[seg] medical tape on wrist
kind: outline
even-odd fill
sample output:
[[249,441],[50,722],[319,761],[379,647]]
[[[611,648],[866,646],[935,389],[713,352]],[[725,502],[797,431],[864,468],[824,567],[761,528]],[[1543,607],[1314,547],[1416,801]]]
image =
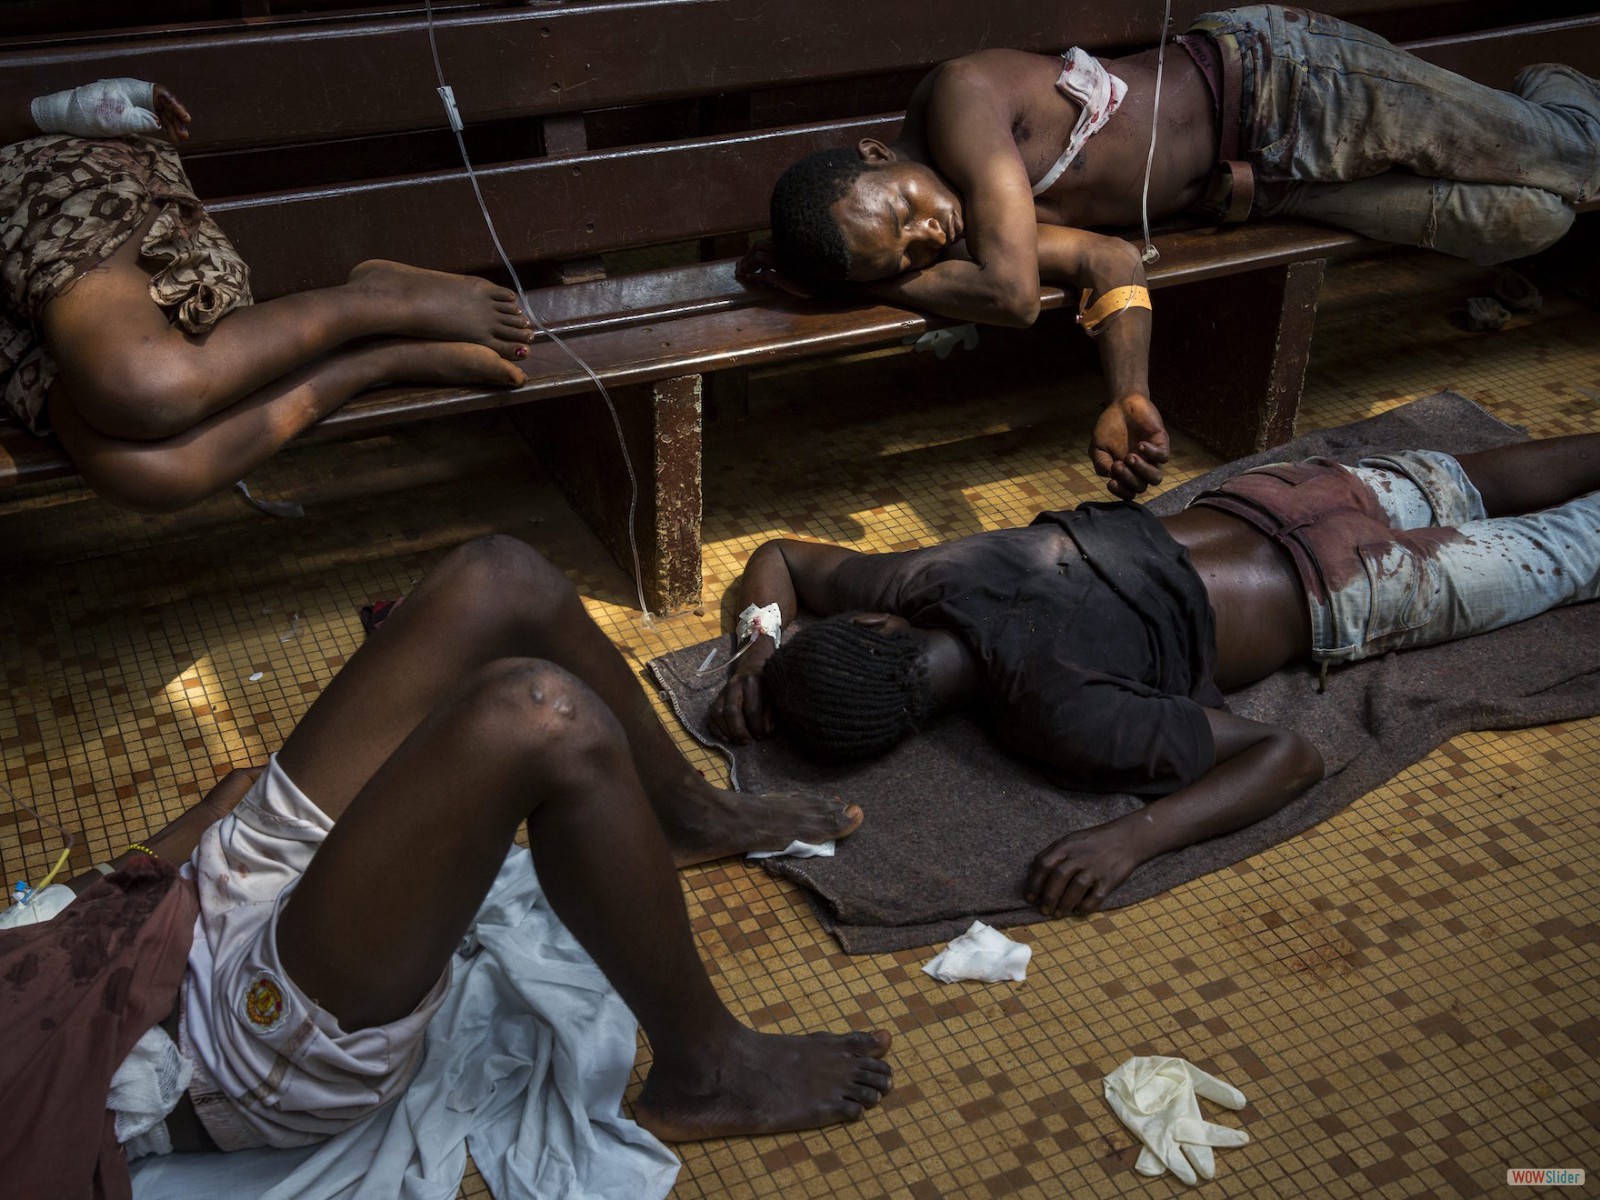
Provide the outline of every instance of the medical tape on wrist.
[[65,133],[88,138],[146,134],[160,129],[160,121],[152,110],[154,105],[154,86],[148,81],[125,77],[101,80],[71,89],[35,98],[29,105],[33,120],[42,133]]
[[764,606],[749,605],[737,617],[735,641],[738,648],[726,663],[712,667],[718,651],[715,647],[709,652],[695,675],[705,675],[714,670],[720,671],[729,668],[753,646],[757,637],[764,633],[772,637],[775,645],[781,645],[782,631],[782,621],[781,610],[775,602]]
[[1148,291],[1144,286],[1130,285],[1112,289],[1106,292],[1092,306],[1088,305],[1094,289],[1083,289],[1076,320],[1089,335],[1095,336],[1102,324],[1134,306],[1151,311],[1152,307]]
[[742,647],[762,634],[772,637],[775,646],[781,646],[782,636],[782,618],[780,606],[774,602],[763,606],[749,605],[739,615],[736,628],[736,643]]

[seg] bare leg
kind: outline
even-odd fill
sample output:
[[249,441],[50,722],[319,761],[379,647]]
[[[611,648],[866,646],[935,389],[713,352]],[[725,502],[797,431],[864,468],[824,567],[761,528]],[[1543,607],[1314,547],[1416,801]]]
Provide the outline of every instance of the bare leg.
[[741,795],[713,788],[683,759],[621,655],[587,615],[575,590],[558,569],[521,542],[500,536],[468,544],[440,564],[330,684],[300,724],[282,756],[286,771],[335,818],[424,717],[470,674],[495,658],[532,657],[555,663],[583,681],[618,720],[626,737],[634,767],[680,865],[755,849],[778,849],[795,839],[818,841],[849,835],[862,821],[861,810],[832,798],[799,793]]
[[367,387],[393,381],[515,386],[525,380],[519,368],[482,345],[397,339],[343,349],[259,388],[254,394],[174,436],[156,440],[123,440],[103,434],[83,413],[76,395],[59,379],[50,394],[50,422],[63,447],[92,489],[114,503],[142,512],[176,511],[230,484],[276,452],[284,443]]
[[137,441],[172,437],[353,340],[383,335],[479,344],[510,360],[524,355],[532,334],[512,292],[483,280],[374,261],[357,266],[346,285],[291,295],[229,312],[205,335],[190,335],[173,326],[148,294],[149,276],[138,254],[142,228],[106,260],[43,309],[41,329],[84,423],[110,437]]
[[[436,705],[350,802],[280,915],[276,938],[286,972],[349,1030],[381,1024],[410,1012],[437,980],[525,818],[534,862],[551,905],[624,998],[650,1038],[656,1060],[637,1107],[638,1120],[663,1137],[681,1139],[781,1131],[857,1119],[890,1089],[886,1033],[796,1036],[756,1035],[724,1008],[699,961],[668,849],[638,780],[623,729],[595,694],[561,668],[537,660],[505,658],[482,667]],[[322,764],[361,748],[353,744],[310,746],[320,731],[300,726],[279,761],[313,799],[322,800],[311,780],[339,775]],[[328,690],[318,709],[351,703],[352,692]]]
[[1483,498],[1487,515],[1493,517],[1533,512],[1557,505],[1600,488],[1600,434],[1590,433],[1518,443],[1478,453],[1459,456],[1458,461]]

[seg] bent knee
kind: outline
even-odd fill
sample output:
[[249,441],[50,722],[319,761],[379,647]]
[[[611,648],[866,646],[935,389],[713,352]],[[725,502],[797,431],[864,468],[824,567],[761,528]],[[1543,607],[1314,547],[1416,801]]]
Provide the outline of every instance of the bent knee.
[[530,607],[542,612],[576,600],[576,591],[562,571],[531,546],[514,537],[502,534],[491,534],[464,544],[451,553],[432,574],[444,584],[465,596],[492,598],[498,611],[513,616],[525,614]]
[[206,415],[215,380],[203,370],[192,349],[180,341],[182,334],[170,330],[171,338],[147,338],[124,344],[115,340],[94,354],[56,353],[59,369],[75,406],[92,427],[111,438],[141,441],[168,439],[192,428]]
[[1570,203],[1555,193],[1532,187],[1495,187],[1483,189],[1472,209],[1469,227],[1461,232],[1462,244],[1458,249],[1436,243],[1437,248],[1460,256],[1478,265],[1490,265],[1529,256],[1547,249],[1567,233],[1575,220],[1575,209]]
[[488,663],[473,673],[465,688],[470,717],[492,744],[507,752],[547,760],[553,757],[600,761],[627,752],[627,739],[618,721],[602,701],[581,679],[554,663],[533,658],[505,658]]
[[110,504],[139,513],[162,514],[180,511],[232,485],[234,478],[188,448],[156,442],[111,441],[84,427],[82,415],[64,414],[59,406],[51,405],[52,423],[64,450],[91,489]]

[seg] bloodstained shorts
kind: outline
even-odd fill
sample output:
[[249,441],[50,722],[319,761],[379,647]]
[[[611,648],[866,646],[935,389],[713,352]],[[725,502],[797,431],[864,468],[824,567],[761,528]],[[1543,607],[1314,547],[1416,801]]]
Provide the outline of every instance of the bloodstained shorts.
[[1530,515],[1488,518],[1480,494],[1454,457],[1433,451],[1406,451],[1364,458],[1351,469],[1324,459],[1264,466],[1234,477],[1192,502],[1240,517],[1283,546],[1295,562],[1309,602],[1314,660],[1324,663],[1352,662],[1391,650],[1435,644],[1499,628],[1559,606],[1600,596],[1600,491]]
[[4,407],[34,433],[47,433],[46,394],[58,371],[38,332],[38,320],[46,305],[113,254],[154,210],[158,214],[143,235],[139,253],[150,273],[149,295],[176,326],[193,335],[206,331],[235,306],[251,303],[248,268],[197,199],[174,146],[154,138],[85,139],[57,133],[0,147],[0,385]]
[[186,870],[195,876],[200,903],[181,1006],[180,1047],[195,1069],[189,1092],[201,1121],[221,1150],[302,1145],[328,1138],[398,1097],[408,1085],[421,1056],[426,1027],[442,1003],[450,980],[449,968],[412,1013],[390,1024],[347,1033],[293,983],[279,962],[275,936],[277,916],[333,823],[287,776],[274,758],[234,811],[207,831]]

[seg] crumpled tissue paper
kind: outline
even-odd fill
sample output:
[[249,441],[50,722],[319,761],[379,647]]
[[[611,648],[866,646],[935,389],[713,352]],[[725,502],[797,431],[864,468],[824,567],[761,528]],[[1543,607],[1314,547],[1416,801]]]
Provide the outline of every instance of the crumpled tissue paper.
[[769,851],[747,851],[746,859],[761,859],[783,855],[801,858],[812,857],[832,857],[835,853],[835,842],[831,840],[823,843],[808,843],[795,839],[786,849]]
[[1032,952],[1030,945],[1013,941],[997,929],[975,920],[966,932],[955,939],[923,967],[924,972],[943,982],[974,980],[989,982],[1023,981]]

